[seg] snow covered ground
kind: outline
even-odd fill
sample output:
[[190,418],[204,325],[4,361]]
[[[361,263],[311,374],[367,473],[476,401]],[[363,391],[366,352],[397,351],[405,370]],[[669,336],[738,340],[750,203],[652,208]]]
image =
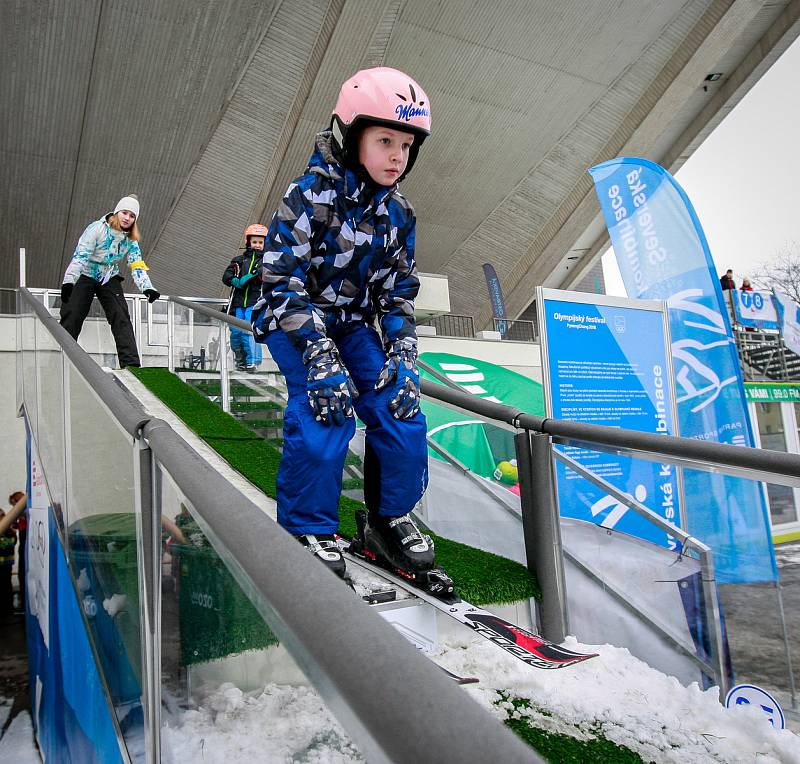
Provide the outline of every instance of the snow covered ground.
[[[498,703],[498,689],[531,701],[531,708],[524,711],[540,727],[586,739],[597,722],[606,738],[637,751],[643,759],[666,764],[705,764],[709,762],[748,762],[794,764],[800,762],[800,738],[789,730],[775,731],[761,713],[744,707],[728,710],[719,703],[716,690],[702,691],[697,685],[681,686],[676,680],[648,667],[624,649],[608,646],[587,646],[570,639],[569,646],[576,650],[600,653],[599,657],[559,671],[532,669],[489,643],[467,634],[463,641],[452,640],[433,656],[436,661],[458,674],[479,676],[481,684],[465,686],[464,690],[501,720],[516,713],[510,703]],[[180,754],[176,759],[238,764],[253,761],[354,762],[363,760],[311,688],[269,685],[259,691],[244,693],[229,683],[199,694],[198,709],[182,713],[163,733],[164,744]]]
[[[17,764],[42,764],[34,742],[32,723],[30,716],[27,712],[22,712],[14,718],[0,741],[0,762],[7,762]],[[4,728],[11,710],[11,700],[4,698],[0,698],[0,731]]]
[[[532,717],[537,726],[586,739],[597,724],[608,739],[637,751],[644,760],[667,764],[705,764],[712,762],[775,764],[800,764],[800,737],[789,730],[775,731],[760,712],[743,707],[727,710],[719,702],[715,690],[703,691],[695,684],[685,687],[633,657],[625,648],[584,645],[569,639],[571,649],[599,653],[599,657],[565,669],[550,671],[533,669],[493,645],[466,632],[462,641],[454,637],[432,658],[458,674],[479,676],[480,683],[462,688],[499,719],[523,713]],[[341,764],[363,761],[361,756],[311,687],[270,684],[247,693],[229,683],[195,691],[196,709],[172,712],[162,735],[166,762],[195,761],[225,764],[304,762],[311,764]],[[37,762],[28,714],[16,717],[0,744],[0,761]],[[520,712],[499,700],[498,689],[531,702],[531,707]],[[0,718],[5,719],[10,706],[0,705]]]

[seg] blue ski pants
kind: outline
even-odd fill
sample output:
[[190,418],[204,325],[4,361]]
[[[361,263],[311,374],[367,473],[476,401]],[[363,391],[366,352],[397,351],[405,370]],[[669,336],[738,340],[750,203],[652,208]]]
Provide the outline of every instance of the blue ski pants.
[[[355,432],[355,418],[349,418],[342,426],[328,425],[316,421],[307,398],[307,371],[300,352],[279,329],[269,334],[265,341],[286,380],[289,398],[284,417],[284,443],[277,481],[278,523],[292,534],[332,534],[338,529],[338,503],[342,485],[342,474],[349,443]],[[378,332],[366,324],[358,324],[342,334],[328,333],[334,341],[359,393],[354,405],[358,417],[366,426],[366,446],[375,487],[373,491],[375,509],[383,516],[400,516],[409,512],[422,497],[428,481],[426,430],[426,421],[421,411],[409,420],[398,420],[393,417],[388,405],[393,393],[391,385],[376,393],[373,386],[387,359]]]
[[[230,344],[236,358],[241,357],[247,365],[259,365],[263,357],[263,353],[260,344],[256,342],[252,334],[235,327],[231,327]],[[247,308],[239,307],[234,310],[235,316],[250,323],[253,308],[252,306]],[[240,350],[241,356],[236,352]]]

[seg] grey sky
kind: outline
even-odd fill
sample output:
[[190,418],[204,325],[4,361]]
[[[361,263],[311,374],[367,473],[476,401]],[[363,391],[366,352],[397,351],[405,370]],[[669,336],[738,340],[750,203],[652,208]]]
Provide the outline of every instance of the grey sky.
[[[777,251],[792,241],[800,242],[800,193],[793,185],[800,176],[800,40],[798,38],[675,175],[691,200],[704,230],[719,274],[732,267],[738,287],[742,277],[751,275],[755,264],[773,259]],[[609,249],[603,259],[608,294],[625,295],[612,250]]]

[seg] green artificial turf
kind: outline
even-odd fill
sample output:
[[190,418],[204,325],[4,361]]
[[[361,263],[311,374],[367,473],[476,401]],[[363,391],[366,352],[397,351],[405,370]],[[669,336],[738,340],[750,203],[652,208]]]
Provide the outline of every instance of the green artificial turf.
[[[529,700],[514,697],[502,691],[498,702],[512,702],[514,709],[504,723],[517,735],[540,754],[550,764],[642,764],[643,760],[635,751],[612,742],[603,735],[599,723],[589,731],[594,737],[588,740],[582,739],[536,727],[531,718],[524,714],[524,709],[531,708],[533,704]],[[536,709],[548,716],[544,709]]]
[[283,408],[278,404],[271,401],[231,401],[231,409],[238,412],[275,410],[280,410]]
[[274,429],[278,428],[282,429],[283,425],[283,418],[278,417],[273,419],[240,419],[241,422],[251,429]]
[[[132,368],[131,372],[181,418],[195,432],[210,445],[239,472],[268,496],[276,498],[275,484],[280,455],[276,448],[181,380],[165,368]],[[458,592],[465,599],[477,605],[514,602],[540,596],[540,591],[533,577],[525,567],[513,561],[430,533],[435,543],[437,561],[457,583]],[[365,509],[363,504],[343,495],[340,500],[340,534],[349,539],[355,534],[355,511]]]

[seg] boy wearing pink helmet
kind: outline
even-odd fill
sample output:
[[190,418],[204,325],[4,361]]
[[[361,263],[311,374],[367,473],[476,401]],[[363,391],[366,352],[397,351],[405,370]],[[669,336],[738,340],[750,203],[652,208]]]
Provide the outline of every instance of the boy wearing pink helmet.
[[409,173],[430,130],[430,106],[426,93],[411,77],[395,69],[380,67],[360,71],[342,85],[329,129],[319,133],[306,173],[291,183],[270,224],[263,259],[263,292],[253,311],[253,334],[268,346],[287,381],[289,396],[284,425],[284,448],[277,482],[278,522],[341,577],[345,575],[345,563],[335,542],[344,460],[355,429],[354,411],[366,426],[364,494],[368,512],[363,537],[366,555],[436,588],[447,578],[435,570],[432,540],[420,532],[409,514],[427,487],[426,421],[420,410],[414,301],[420,287],[414,258],[415,218],[412,206],[398,191],[398,183]]

